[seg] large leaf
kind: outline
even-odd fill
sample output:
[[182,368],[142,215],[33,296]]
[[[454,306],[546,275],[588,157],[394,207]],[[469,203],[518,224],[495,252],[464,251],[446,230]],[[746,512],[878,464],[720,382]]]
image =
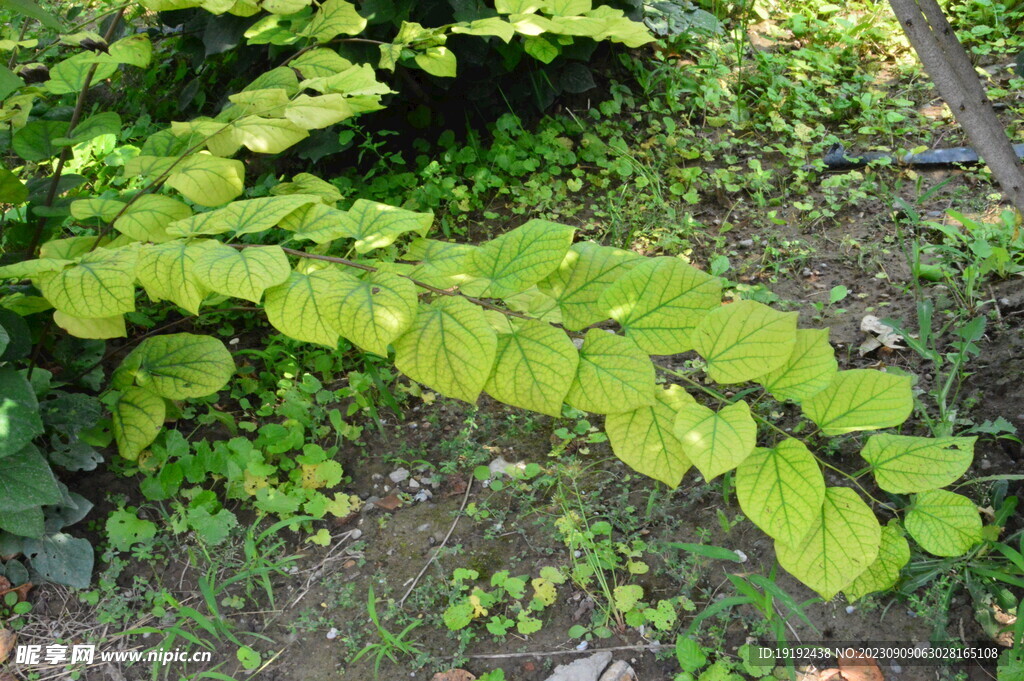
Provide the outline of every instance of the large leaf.
[[496,362],[484,389],[494,398],[507,404],[560,418],[563,401],[576,374],[579,357],[576,348],[563,331],[543,322],[530,320],[514,324],[513,332],[498,335]]
[[418,304],[416,287],[409,279],[390,273],[381,271],[368,274],[361,279],[353,277],[347,278],[344,284],[339,284],[333,292],[335,298],[331,318],[343,336],[360,347],[384,357],[388,355],[388,346],[412,325],[416,316]]
[[355,239],[355,248],[358,253],[363,253],[390,245],[403,233],[413,232],[423,237],[429,229],[433,221],[433,213],[419,213],[376,202],[358,199],[349,210],[341,216],[341,227],[344,231],[342,235]]
[[455,77],[457,73],[457,59],[454,53],[448,48],[444,46],[432,46],[415,55],[414,60],[419,67],[429,74],[440,77]]
[[113,223],[114,228],[133,239],[145,242],[162,243],[173,239],[168,235],[167,226],[173,222],[187,218],[192,215],[192,211],[187,204],[167,196],[148,194],[140,197],[130,204]]
[[298,340],[321,344],[335,350],[340,333],[332,320],[336,303],[336,290],[348,284],[354,277],[334,268],[329,268],[309,273],[292,272],[284,283],[267,289],[265,293],[264,309],[271,324],[282,333]]
[[598,302],[605,289],[644,258],[629,251],[597,245],[592,242],[582,242],[571,247],[556,270],[537,286],[557,301],[562,313],[562,321],[566,329],[577,331],[606,319],[608,315]]
[[846,588],[874,562],[878,554],[881,541],[881,528],[871,509],[853,489],[832,486],[826,490],[824,502],[808,535],[799,543],[791,545],[775,541],[776,555],[780,565],[827,600]]
[[737,498],[745,515],[768,535],[787,545],[797,545],[810,531],[818,516],[825,497],[825,482],[820,468],[811,452],[799,440],[787,438],[772,448],[758,448],[738,467],[735,478]]
[[350,35],[357,35],[366,27],[367,21],[357,13],[356,6],[345,0],[325,0],[303,32],[303,35],[311,37],[321,43],[328,42],[341,34]]
[[572,242],[574,229],[570,226],[539,219],[533,219],[511,231],[485,243],[473,252],[472,263],[475,269],[470,273],[481,279],[462,288],[468,293],[488,297],[502,297],[526,290],[552,273],[563,260]]
[[94,560],[94,550],[88,539],[76,538],[64,533],[56,533],[37,540],[27,540],[24,544],[24,553],[32,562],[32,568],[45,580],[79,589],[88,589],[92,582],[92,572]]
[[828,329],[797,329],[796,340],[792,353],[781,367],[755,380],[779,400],[791,400],[799,402],[809,398],[825,389],[830,384],[838,370],[838,365],[834,351],[828,340],[829,334]]
[[234,121],[234,129],[240,142],[251,151],[268,154],[278,154],[308,137],[307,130],[288,119],[274,118],[268,118],[250,115]]
[[68,126],[68,122],[43,119],[35,119],[15,132],[11,141],[11,145],[15,153],[25,160],[36,162],[48,159],[58,154],[62,148],[53,141],[66,133]]
[[27,199],[29,194],[27,186],[13,173],[9,170],[5,168],[0,168],[0,203],[15,205],[22,203]]
[[287,257],[279,246],[265,246],[236,249],[219,242],[210,242],[204,246],[194,263],[195,276],[205,287],[215,292],[255,302],[259,301],[265,289],[282,283],[291,275],[291,269]]
[[881,434],[870,437],[861,452],[861,456],[870,463],[877,483],[881,489],[892,493],[905,494],[936,489],[951,484],[965,473],[973,460],[976,437],[950,437],[930,438]]
[[320,202],[302,206],[283,219],[280,226],[284,229],[294,232],[293,238],[300,240],[311,240],[321,245],[349,235],[349,229],[343,219],[344,212]]
[[150,445],[162,429],[166,410],[164,399],[151,391],[138,387],[129,387],[119,395],[111,410],[113,432],[120,455],[126,459],[134,461],[144,449]]
[[606,414],[626,412],[654,404],[656,389],[654,367],[649,358],[631,339],[599,329],[591,329],[586,335],[580,353],[580,359],[575,378],[566,397],[566,402],[579,409],[595,413]]
[[982,539],[982,522],[976,505],[967,497],[944,490],[930,490],[916,495],[904,521],[907,531],[924,550],[934,555],[947,557],[963,555]]
[[910,550],[909,545],[898,526],[888,525],[882,528],[881,541],[877,558],[866,571],[856,578],[849,586],[845,587],[844,592],[852,602],[868,594],[888,589],[894,585],[898,579],[901,570],[910,560]]
[[72,217],[78,220],[87,220],[91,218],[98,218],[105,222],[109,222],[125,208],[127,203],[113,199],[95,198],[90,199],[82,199],[73,201],[70,205],[70,210]]
[[42,434],[43,426],[39,415],[36,395],[28,381],[22,374],[9,367],[1,367],[0,372],[0,463],[0,469],[6,464],[6,458],[20,451],[36,437]]
[[756,442],[757,428],[746,402],[739,401],[716,412],[695,402],[684,405],[675,417],[674,430],[676,436],[682,444],[687,457],[708,481],[738,466],[753,452]]
[[705,316],[694,332],[694,347],[706,361],[708,376],[720,383],[739,383],[762,376],[782,366],[792,353],[796,340],[797,313],[782,313],[756,301],[744,300],[714,310]]
[[166,181],[167,185],[179,191],[188,199],[200,205],[212,207],[227,203],[241,194],[244,188],[244,166],[240,161],[222,158],[203,153],[199,153],[185,159],[176,165]]
[[287,216],[299,208],[311,203],[319,203],[319,199],[311,195],[297,194],[293,195],[268,197],[233,202],[222,208],[193,215],[172,223],[167,228],[167,233],[172,236],[214,235],[229,232],[239,235],[264,231],[277,225]]
[[447,288],[465,283],[473,278],[471,274],[473,253],[477,247],[467,244],[455,243],[422,238],[414,240],[410,243],[405,255],[406,260],[419,261],[417,265],[410,270],[409,277],[439,288]]
[[833,436],[856,431],[873,430],[900,425],[908,418],[913,408],[913,402],[910,377],[893,375],[874,370],[855,369],[838,372],[828,387],[802,403],[802,409],[805,415],[817,424],[825,435]]
[[41,537],[45,532],[45,517],[41,506],[36,506],[20,511],[0,511],[0,530],[21,537]]
[[234,371],[235,366],[230,353],[221,341],[210,336],[181,333],[154,336],[146,339],[123,361],[133,369],[135,381],[138,385],[162,397],[173,400],[203,397],[213,394],[225,386]]
[[415,381],[422,383],[442,394],[475,403],[489,376],[496,352],[497,338],[482,310],[461,297],[444,297],[436,300],[428,305],[421,306],[411,328],[394,342],[396,353],[395,363],[397,368]]
[[[55,95],[77,93],[83,89],[87,82],[94,85],[110,77],[117,71],[118,65],[113,62],[99,63],[103,59],[93,52],[86,51],[77,53],[70,57],[59,62],[49,70],[49,79],[45,84],[46,89]],[[95,69],[90,80],[89,75],[92,69]]]
[[671,386],[665,389],[655,389],[655,404],[627,412],[611,414],[606,417],[605,428],[614,452],[618,458],[635,470],[675,488],[691,465],[683,445],[674,434],[674,423],[676,411],[696,402],[679,386]]
[[353,116],[355,113],[347,98],[340,94],[332,93],[318,96],[301,95],[287,105],[284,114],[291,122],[303,129],[316,129],[328,127]]
[[138,253],[136,248],[125,247],[116,249],[101,249],[84,254],[77,265],[54,273],[39,274],[37,281],[45,298],[58,309],[74,317],[93,318],[116,316],[135,309],[135,293],[134,282]]
[[98,136],[110,134],[117,135],[121,128],[121,119],[115,112],[103,112],[89,117],[83,120],[65,137],[54,138],[53,145],[73,145],[90,141]]
[[4,457],[0,466],[0,512],[20,512],[33,507],[58,504],[63,498],[58,483],[45,459],[33,445],[27,445],[12,455]]
[[[152,54],[152,46],[146,33],[138,33],[121,39],[109,45],[106,58],[118,64],[126,64],[143,68],[149,65]],[[106,61],[101,54],[101,60]]]
[[151,299],[155,301],[169,300],[196,315],[204,298],[210,293],[210,289],[204,284],[196,274],[196,262],[200,254],[204,252],[204,242],[188,242],[184,240],[175,240],[170,242],[141,247],[139,255],[137,277]]
[[79,338],[98,339],[109,339],[127,336],[125,320],[123,315],[99,318],[86,318],[74,317],[59,310],[54,310],[53,317],[55,323],[70,334]]
[[315,48],[299,55],[289,62],[289,67],[299,70],[303,77],[309,79],[319,77],[327,77],[351,68],[353,64],[339,55],[335,50],[327,48]]

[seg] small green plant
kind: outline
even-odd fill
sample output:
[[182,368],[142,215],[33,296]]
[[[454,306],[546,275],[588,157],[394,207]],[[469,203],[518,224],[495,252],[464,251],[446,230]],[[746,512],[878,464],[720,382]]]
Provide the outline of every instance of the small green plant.
[[368,589],[367,613],[374,626],[379,640],[368,644],[350,660],[353,664],[367,655],[372,655],[374,659],[374,678],[378,677],[381,664],[386,658],[397,665],[399,656],[414,657],[421,653],[418,645],[405,639],[414,629],[424,623],[420,620],[415,620],[408,624],[399,634],[393,634],[381,624],[376,607],[377,602],[372,584]]
[[[537,615],[556,602],[556,586],[565,582],[565,576],[556,568],[548,566],[540,568],[538,576],[529,581],[528,575],[512,576],[508,570],[498,571],[491,576],[489,589],[472,583],[480,577],[476,570],[461,568],[454,569],[451,581],[453,592],[443,616],[444,625],[451,631],[463,630],[477,619],[484,621],[486,631],[496,638],[504,637],[513,627],[520,635],[528,636],[540,630],[543,624]],[[532,588],[531,596],[527,599],[527,585]]]

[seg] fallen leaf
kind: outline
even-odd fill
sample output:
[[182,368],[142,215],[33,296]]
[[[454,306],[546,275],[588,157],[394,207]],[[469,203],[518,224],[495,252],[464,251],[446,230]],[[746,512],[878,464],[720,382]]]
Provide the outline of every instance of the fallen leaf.
[[477,677],[468,671],[461,669],[453,669],[448,671],[436,673],[432,678],[431,681],[475,681]]
[[838,656],[837,665],[844,680],[849,681],[884,681],[884,676],[879,666],[874,658],[859,651],[851,656]]
[[866,315],[862,320],[860,325],[861,331],[873,335],[862,343],[859,348],[859,354],[862,356],[880,347],[892,349],[905,349],[898,343],[904,339],[890,326],[884,323],[877,317],[873,315]]
[[388,511],[394,511],[401,507],[402,503],[398,496],[394,494],[392,494],[374,502],[374,505],[383,510]]
[[11,629],[0,629],[0,664],[4,663],[9,656],[15,645],[17,638],[16,634]]

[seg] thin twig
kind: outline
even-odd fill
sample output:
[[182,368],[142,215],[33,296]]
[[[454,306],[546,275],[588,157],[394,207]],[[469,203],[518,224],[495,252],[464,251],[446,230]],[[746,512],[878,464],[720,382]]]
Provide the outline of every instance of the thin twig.
[[626,645],[580,650],[547,651],[512,653],[466,655],[470,659],[500,659],[530,657],[547,657],[561,655],[577,655],[608,651],[623,651],[627,650],[657,652],[671,647],[667,644],[647,643],[648,644]]
[[473,485],[473,479],[470,478],[460,507],[444,539],[436,549],[432,552],[430,557],[417,575],[412,581],[406,592],[398,602],[398,607],[403,607],[404,603],[431,564],[434,562],[452,535],[458,523],[467,504]]

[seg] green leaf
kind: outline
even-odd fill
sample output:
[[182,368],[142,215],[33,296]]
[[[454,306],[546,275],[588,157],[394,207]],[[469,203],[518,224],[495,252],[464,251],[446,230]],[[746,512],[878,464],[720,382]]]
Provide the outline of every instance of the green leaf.
[[92,582],[92,572],[94,560],[94,548],[87,539],[73,537],[67,534],[59,532],[34,540],[27,540],[24,544],[24,554],[32,560],[32,567],[44,580],[78,589],[88,589]]
[[394,242],[397,237],[404,233],[413,232],[423,237],[433,223],[433,213],[419,213],[359,198],[341,218],[341,228],[346,236],[356,240],[355,245],[356,251],[361,254],[376,249],[385,247]]
[[834,351],[828,341],[829,331],[825,329],[797,329],[796,340],[792,353],[781,367],[755,380],[779,400],[791,400],[799,402],[810,398],[825,389],[835,377],[838,367]]
[[762,376],[782,366],[792,353],[796,340],[797,313],[782,313],[755,301],[745,300],[722,306],[706,315],[697,327],[693,336],[695,349],[707,361],[707,373],[715,381],[721,383],[739,383]]
[[317,96],[300,95],[286,106],[284,114],[290,121],[304,130],[325,128],[354,116],[355,112],[344,95],[334,93]]
[[654,405],[656,397],[655,372],[649,357],[631,339],[599,329],[591,329],[586,335],[581,350],[577,373],[565,401],[581,410],[602,414],[610,414],[632,411],[641,407]]
[[125,247],[116,249],[101,249],[84,254],[76,265],[55,273],[38,274],[37,281],[44,296],[56,308],[72,316],[87,318],[111,317],[135,310],[135,293],[134,282],[138,253],[136,248]]
[[127,336],[124,315],[100,318],[80,318],[69,315],[59,310],[54,310],[53,317],[55,323],[70,334],[79,338],[96,339],[107,339]]
[[152,301],[169,300],[192,313],[198,314],[201,303],[211,291],[196,274],[197,259],[205,250],[205,241],[195,241],[190,243],[184,240],[176,240],[168,242],[140,247],[137,276]]
[[944,490],[931,490],[915,495],[911,508],[905,517],[904,524],[908,532],[925,551],[937,556],[949,557],[963,555],[972,547],[982,540],[982,522],[975,504],[969,498]]
[[96,217],[105,222],[111,221],[126,205],[124,202],[112,199],[94,198],[73,201],[70,206],[71,216],[78,220],[86,220],[90,218]]
[[282,220],[280,226],[284,229],[294,232],[294,238],[300,240],[310,240],[320,244],[328,243],[339,238],[348,236],[349,230],[344,221],[345,212],[336,209],[321,202],[302,206]]
[[288,63],[291,68],[298,69],[304,78],[309,79],[320,77],[328,77],[349,69],[353,66],[352,62],[340,56],[335,50],[327,48],[316,48],[298,56]]
[[411,328],[394,342],[396,353],[395,365],[401,371],[414,380],[442,394],[472,403],[476,401],[490,374],[496,352],[497,338],[481,309],[461,297],[444,297],[436,300],[428,305],[421,306]]
[[28,444],[10,456],[3,457],[3,464],[0,468],[0,512],[20,512],[36,506],[53,505],[60,503],[63,497],[57,482],[47,462],[34,446]]
[[660,481],[673,488],[677,487],[691,464],[683,445],[674,433],[676,411],[696,402],[681,386],[671,386],[663,390],[655,389],[655,404],[624,413],[609,414],[605,421],[605,428],[614,452],[618,458],[638,472]]
[[63,31],[63,26],[58,18],[49,12],[41,8],[37,3],[30,0],[0,0],[0,6],[12,10],[17,13],[30,17],[39,21],[44,27],[57,31]]
[[592,4],[591,0],[544,0],[540,5],[540,10],[547,14],[565,16],[579,15],[592,10]]
[[546,277],[559,267],[572,243],[574,231],[572,227],[541,219],[533,219],[513,230],[481,245],[472,255],[472,263],[475,268],[470,274],[481,278],[480,282],[473,282],[464,286],[463,290],[471,295],[490,297],[502,297],[526,290]]
[[22,203],[27,199],[29,194],[27,186],[19,180],[15,174],[5,168],[0,168],[0,203],[15,205]]
[[149,66],[152,55],[152,46],[147,35],[143,32],[125,37],[111,44],[108,48],[108,58],[116,63],[130,65],[142,68]]
[[675,417],[674,432],[683,447],[687,457],[708,481],[738,466],[753,452],[756,442],[757,428],[746,402],[739,401],[716,412],[695,402],[684,405]]
[[161,397],[174,400],[202,397],[213,394],[223,388],[233,373],[235,366],[230,353],[221,341],[210,336],[181,333],[155,336],[145,339],[124,361],[126,365],[134,367],[135,380],[139,386]]
[[5,99],[19,88],[25,85],[24,81],[7,67],[0,65],[0,101]]
[[309,194],[319,197],[325,204],[333,204],[342,198],[341,192],[333,185],[309,173],[299,173],[293,177],[291,182],[283,182],[271,188],[270,193],[276,195]]
[[[6,466],[6,459],[20,451],[36,437],[42,434],[43,426],[39,416],[38,403],[34,391],[26,378],[20,373],[11,368],[0,368],[0,458]],[[11,507],[5,510],[19,510]],[[0,495],[0,505],[4,498]]]
[[106,535],[112,547],[119,551],[129,551],[134,544],[150,544],[156,535],[157,527],[154,522],[139,518],[134,507],[112,511],[107,519],[105,526]]
[[564,332],[548,324],[533,320],[515,324],[513,333],[499,334],[495,364],[484,389],[494,398],[507,404],[560,418],[563,401],[576,374],[579,359],[576,347]]
[[440,77],[455,77],[457,73],[457,60],[455,54],[444,46],[433,46],[415,55],[414,60],[419,67],[429,74]]
[[881,541],[881,528],[871,509],[853,489],[832,486],[826,490],[824,502],[807,536],[797,544],[785,544],[776,540],[776,555],[780,565],[827,600],[848,586],[874,562],[878,554]]
[[199,153],[188,157],[180,162],[166,180],[166,184],[182,193],[189,200],[200,205],[212,207],[227,203],[241,194],[244,188],[244,166],[240,161],[222,158],[203,153]]
[[411,326],[416,316],[418,304],[416,287],[409,279],[387,272],[379,271],[367,275],[360,279],[349,277],[332,292],[335,299],[332,316],[342,336],[364,349],[384,357],[388,355],[388,346]]
[[608,286],[600,297],[599,304],[646,353],[662,355],[675,354],[693,349],[692,331],[708,312],[721,306],[721,281],[675,258],[659,257],[645,260]]
[[[184,203],[170,197],[156,194],[148,194],[137,198],[113,223],[115,229],[133,239],[144,242],[163,243],[173,239],[167,232],[167,228],[170,223],[185,219],[192,215],[192,210]],[[140,255],[140,269],[142,266],[142,259]]]
[[[109,61],[102,63],[102,58],[93,52],[85,51],[76,54],[58,63],[48,71],[50,79],[44,84],[47,90],[56,95],[80,92],[85,86],[87,80],[94,85],[110,77],[117,71],[118,65]],[[90,81],[87,75],[95,66],[95,70]]]
[[171,236],[213,235],[229,232],[239,235],[260,232],[276,226],[286,217],[301,207],[313,203],[320,205],[317,197],[310,195],[296,194],[294,195],[266,197],[233,202],[222,208],[193,215],[168,225],[166,231]]
[[302,33],[303,35],[311,37],[322,43],[328,42],[340,34],[351,35],[357,35],[363,31],[367,24],[366,20],[358,14],[355,5],[344,0],[325,0]]
[[881,540],[878,556],[868,569],[843,590],[849,600],[855,601],[868,594],[886,590],[893,586],[898,579],[901,569],[909,562],[910,556],[909,544],[897,526],[889,525],[882,528]]
[[119,135],[121,128],[121,120],[117,113],[111,112],[104,112],[89,117],[82,121],[65,137],[57,137],[52,140],[53,145],[73,145],[90,141],[95,138],[105,134]]
[[194,276],[208,289],[222,294],[255,302],[259,301],[265,289],[282,283],[291,275],[291,268],[284,252],[279,246],[263,246],[235,249],[219,242],[207,242],[194,262]]
[[468,22],[456,24],[452,26],[451,31],[454,34],[465,34],[479,36],[493,36],[497,37],[506,43],[509,43],[515,35],[515,29],[505,19],[498,17],[488,17]]
[[880,371],[865,369],[856,369],[838,372],[828,387],[802,403],[803,413],[821,428],[824,435],[833,436],[856,431],[873,430],[900,425],[908,418],[913,408],[913,402],[910,377],[887,374]]
[[976,437],[949,437],[931,438],[882,434],[870,436],[860,455],[870,464],[877,483],[880,488],[891,493],[902,494],[932,490],[951,484],[965,473],[973,460]]
[[603,246],[590,242],[581,242],[572,245],[557,269],[537,285],[541,290],[555,298],[562,313],[563,322],[567,329],[579,330],[607,318],[606,312],[599,304],[599,299],[606,288],[633,267],[643,261],[643,257],[629,251]]
[[243,89],[243,91],[251,91],[265,89],[280,88],[285,90],[289,97],[297,93],[299,89],[299,82],[294,70],[287,66],[282,66],[264,72]]
[[60,153],[61,147],[53,142],[67,132],[68,122],[38,119],[30,122],[14,133],[11,143],[14,152],[27,161],[37,162],[46,160]]
[[113,432],[120,455],[124,458],[132,461],[136,460],[141,452],[152,443],[163,427],[165,415],[165,402],[161,397],[148,390],[137,387],[128,387],[118,398],[111,410]]
[[540,35],[527,35],[523,41],[523,47],[526,53],[544,64],[549,64],[557,58],[561,52],[561,47],[552,39],[546,36]]
[[825,498],[825,482],[820,468],[812,454],[801,441],[787,437],[772,448],[758,448],[738,467],[735,477],[736,495],[744,514],[764,532],[783,544],[796,545],[811,531]]
[[229,100],[238,107],[242,113],[275,117],[282,116],[290,98],[284,88],[267,88],[265,89],[243,91],[229,96]]
[[0,267],[0,279],[22,279],[36,276],[43,274],[58,272],[68,266],[74,264],[72,260],[54,257],[42,257],[37,259],[20,261]]
[[340,333],[332,320],[340,292],[354,277],[335,268],[329,268],[305,274],[293,271],[284,283],[267,289],[265,293],[264,309],[271,324],[282,333],[298,340],[321,344],[335,350]]
[[267,118],[249,115],[237,120],[233,124],[237,135],[242,144],[251,151],[268,154],[278,154],[308,137],[308,132],[290,120],[278,118]]
[[351,106],[356,107],[355,95],[374,95],[374,101],[380,101],[378,95],[391,93],[392,91],[387,85],[378,81],[373,67],[367,64],[353,66],[331,76],[315,78],[304,81],[301,86],[322,93],[335,93],[347,95]]
[[473,253],[477,247],[467,244],[453,243],[429,239],[420,238],[411,241],[403,259],[420,262],[408,272],[410,277],[436,287],[447,288],[465,283],[473,278],[468,272],[473,269],[472,262]]
[[0,531],[5,531],[17,536],[37,538],[42,536],[45,532],[45,517],[41,506],[36,506],[20,511],[0,511]]

